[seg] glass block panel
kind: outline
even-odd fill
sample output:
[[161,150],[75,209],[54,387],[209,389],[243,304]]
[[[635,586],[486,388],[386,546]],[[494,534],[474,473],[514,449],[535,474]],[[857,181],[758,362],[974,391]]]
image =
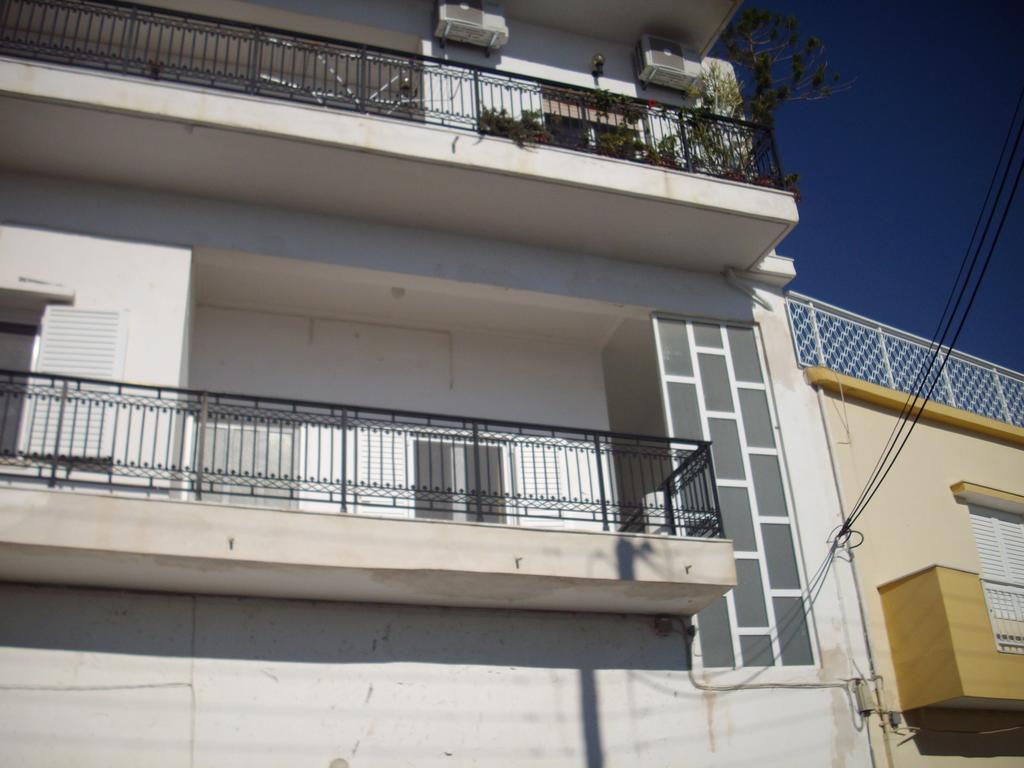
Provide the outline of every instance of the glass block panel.
[[662,350],[665,373],[669,375],[684,376],[693,376],[693,368],[685,322],[659,320],[658,325]]
[[750,329],[734,328],[730,327],[727,330],[736,381],[761,383],[763,380],[754,337],[754,331]]
[[732,641],[732,632],[725,598],[721,598],[697,614],[698,629],[703,665],[709,668],[735,667],[735,660]]
[[734,412],[734,405],[726,362],[722,355],[702,354],[698,355],[702,386],[706,408],[712,411]]
[[745,475],[740,448],[740,443],[735,420],[729,420],[712,418],[708,420],[714,466],[716,474],[719,478],[728,479],[745,479]]
[[800,589],[801,587],[793,545],[791,530],[789,524],[778,524],[770,523],[761,525],[761,529],[770,586],[776,589]]
[[769,636],[765,635],[753,635],[749,636],[741,636],[740,641],[744,667],[763,667],[774,666],[774,657]]
[[667,385],[674,436],[682,438],[698,438],[703,435],[699,412],[696,385],[688,383],[669,382]]
[[760,390],[740,389],[738,393],[746,438],[748,447],[775,448],[774,434],[767,402],[766,393]]
[[698,346],[723,349],[721,330],[721,326],[701,323],[693,323],[695,344]]
[[810,665],[814,663],[808,628],[801,598],[797,597],[774,597],[773,603],[778,629],[782,661],[783,665]]
[[784,517],[788,516],[778,458],[770,455],[750,455],[749,457],[759,514],[763,516],[775,516]]
[[756,544],[749,500],[746,488],[728,487],[719,487],[718,492],[726,538],[733,539],[735,550],[751,552],[756,551]]
[[759,562],[755,560],[740,559],[736,561],[737,583],[734,593],[734,599],[738,626],[743,627],[766,627],[768,622]]

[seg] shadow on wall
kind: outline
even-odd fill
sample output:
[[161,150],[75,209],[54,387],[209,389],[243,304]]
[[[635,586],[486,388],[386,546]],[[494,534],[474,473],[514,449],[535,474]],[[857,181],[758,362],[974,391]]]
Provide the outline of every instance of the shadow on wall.
[[[578,614],[173,595],[14,585],[0,586],[0,667],[7,668],[0,689],[75,690],[82,681],[136,685],[171,663],[176,670],[201,669],[201,680],[174,682],[173,686],[197,687],[216,699],[217,680],[229,679],[228,697],[260,689],[269,700],[245,699],[248,715],[285,706],[297,696],[307,708],[313,699],[326,706],[320,681],[333,680],[326,703],[350,702],[355,687],[368,685],[364,707],[373,695],[394,697],[390,717],[435,719],[448,706],[448,720],[477,717],[476,704],[456,692],[472,680],[483,710],[500,709],[508,716],[529,719],[540,716],[562,723],[580,739],[560,746],[589,768],[603,768],[608,760],[602,741],[602,704],[599,688],[603,670],[687,670],[686,646],[677,636],[657,637],[649,617],[596,614]],[[24,666],[24,649],[69,652],[76,655],[54,654],[52,664]],[[622,715],[620,703],[613,698],[602,703]],[[533,686],[537,701],[531,704],[522,694]],[[545,715],[535,710],[542,700],[552,710]],[[491,670],[469,671],[466,665],[480,665]]]
[[[975,757],[1024,756],[1024,728],[1019,727],[1024,723],[1024,712],[1015,711],[959,710],[941,710],[924,709],[905,713],[907,726],[918,731],[905,741],[912,741],[921,755]],[[912,749],[911,743],[902,743],[898,749]]]
[[0,589],[0,646],[150,656],[336,664],[364,664],[402,662],[552,669],[613,669],[686,671],[686,648],[678,638],[656,636],[649,616],[455,608],[175,595],[45,587],[5,586]]

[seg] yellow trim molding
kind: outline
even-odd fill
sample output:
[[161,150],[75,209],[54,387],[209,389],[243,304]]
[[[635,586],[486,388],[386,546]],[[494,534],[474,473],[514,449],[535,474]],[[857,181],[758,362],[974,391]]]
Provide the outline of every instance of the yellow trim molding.
[[[822,367],[809,367],[804,372],[807,382],[813,386],[819,386],[826,390],[899,412],[906,406],[908,395],[899,391],[871,383]],[[922,418],[1024,446],[1024,429],[961,409],[930,401],[924,406]],[[922,408],[918,404],[913,410],[912,415],[916,415]]]
[[1024,513],[1024,495],[1017,494],[965,481],[961,481],[950,486],[950,490],[957,499],[969,503],[974,503],[1012,513]]

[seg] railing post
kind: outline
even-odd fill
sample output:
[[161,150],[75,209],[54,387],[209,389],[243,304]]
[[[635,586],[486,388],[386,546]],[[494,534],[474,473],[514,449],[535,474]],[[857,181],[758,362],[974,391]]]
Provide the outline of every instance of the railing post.
[[50,480],[48,484],[52,489],[56,484],[57,469],[59,465],[60,451],[60,446],[66,402],[67,402],[68,384],[67,380],[63,380],[62,384],[56,431]]
[[481,493],[482,488],[481,481],[480,457],[479,440],[479,426],[477,422],[473,422],[473,447],[475,478],[475,487],[477,514],[477,521],[482,523],[483,519]]
[[250,53],[249,72],[249,92],[254,95],[258,93],[259,87],[259,70],[261,66],[261,35],[258,29],[253,31],[252,45],[252,49]]
[[595,452],[600,498],[602,525],[602,530],[609,531],[609,524],[605,488],[600,436],[595,434],[594,439]]
[[482,96],[480,88],[479,73],[474,67],[473,72],[473,104],[472,102],[473,116],[476,130],[479,134],[481,128],[480,121],[482,110]]
[[672,499],[672,484],[670,476],[663,485],[664,498],[665,520],[666,527],[670,536],[677,536],[677,528]]
[[195,487],[194,489],[197,500],[202,500],[202,490],[205,456],[206,429],[208,421],[208,393],[203,392],[200,397],[200,409],[197,439],[197,447],[195,461]]
[[771,149],[776,180],[781,189],[784,179],[783,172],[775,140],[774,129],[768,127],[767,133]]
[[678,121],[681,141],[684,155],[685,168],[687,172],[693,172],[693,164],[690,145],[686,123],[686,117],[680,114]]
[[341,510],[344,514],[347,510],[347,444],[348,414],[347,409],[343,409],[341,420],[341,441],[340,460]]
[[368,64],[367,49],[365,45],[360,47],[358,58],[356,93],[358,111],[368,112],[366,94],[369,89],[367,82],[367,71]]

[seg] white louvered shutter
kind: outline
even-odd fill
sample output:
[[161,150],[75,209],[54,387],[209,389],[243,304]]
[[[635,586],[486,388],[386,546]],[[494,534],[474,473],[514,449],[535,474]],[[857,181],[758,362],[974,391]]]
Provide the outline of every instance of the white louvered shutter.
[[125,344],[125,327],[121,312],[115,311],[86,310],[52,305],[46,308],[43,318],[37,370],[41,372],[61,374],[86,378],[117,379],[123,375]]
[[[121,313],[117,311],[86,310],[52,305],[46,308],[43,317],[36,371],[92,379],[118,379],[123,375],[126,337],[126,327]],[[37,379],[34,384],[49,392],[37,398],[30,412],[31,424],[27,449],[31,453],[49,455],[55,453],[68,456],[98,457],[103,455],[104,430],[109,428],[111,403],[94,401],[87,393],[108,390],[105,385],[69,383],[67,400],[61,401],[62,383]],[[60,431],[60,445],[55,442]]]
[[970,511],[972,528],[981,564],[982,578],[1024,586],[1024,517],[983,507],[971,507]]

